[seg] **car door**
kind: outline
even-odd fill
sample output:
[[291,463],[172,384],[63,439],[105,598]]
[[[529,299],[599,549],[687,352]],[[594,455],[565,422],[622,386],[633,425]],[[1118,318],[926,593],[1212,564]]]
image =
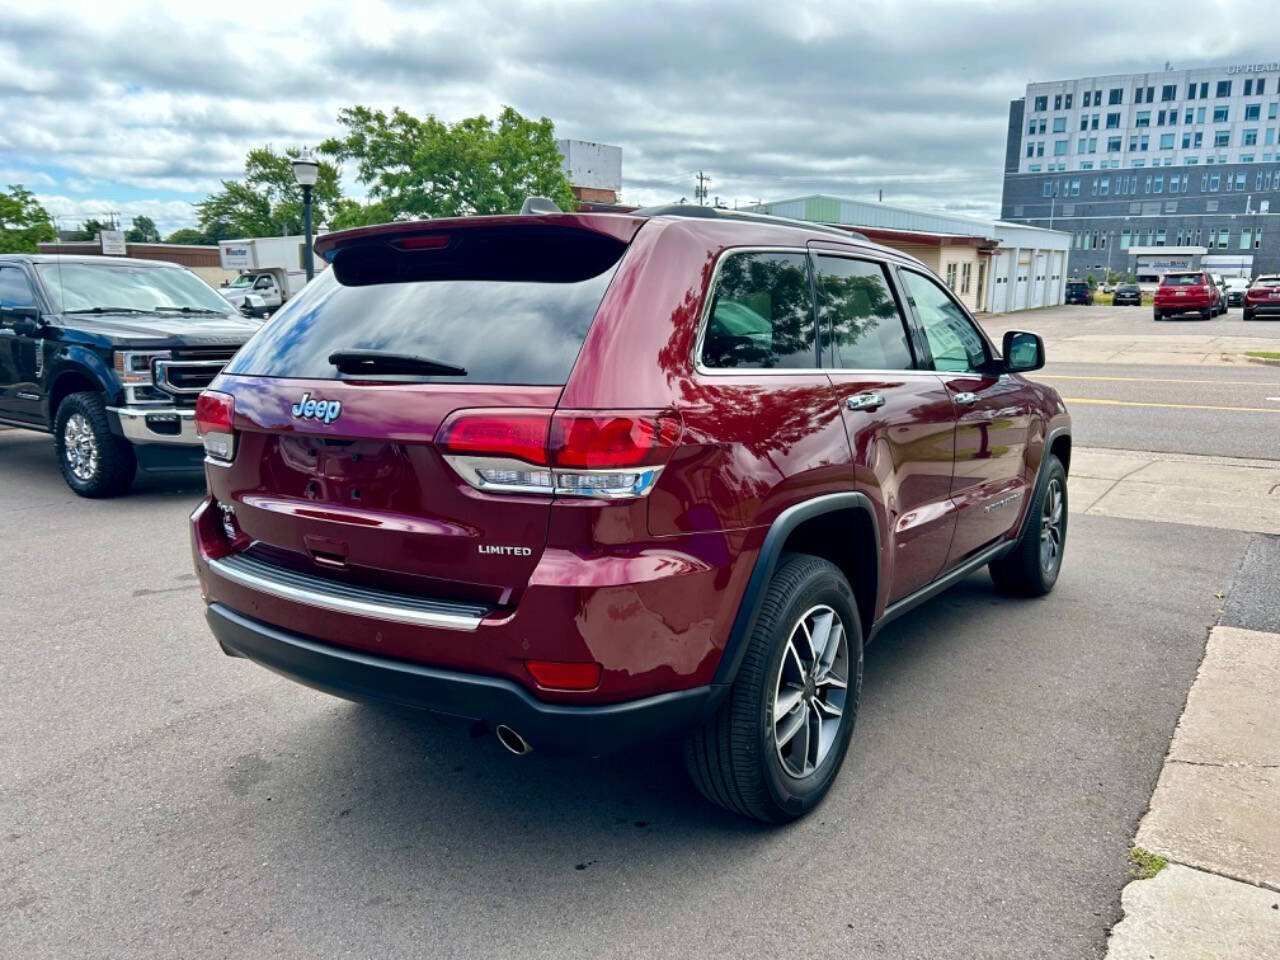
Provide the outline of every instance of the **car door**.
[[15,264],[0,265],[0,418],[21,422],[40,422],[41,416],[40,406],[41,392],[39,384],[41,343],[38,338],[18,333],[14,325],[13,317],[5,312],[8,308],[37,307],[38,303],[30,281],[23,269]]
[[254,292],[263,298],[265,304],[270,307],[279,307],[282,301],[275,280],[269,275],[262,275],[255,281]]
[[956,416],[946,388],[938,374],[920,367],[902,304],[886,263],[870,258],[813,249],[812,254],[825,368],[835,389],[853,457],[857,489],[871,499],[877,510],[888,583],[887,603],[903,598],[936,578],[947,558],[957,518],[951,495]]
[[955,458],[950,494],[956,509],[956,526],[945,568],[950,568],[1009,532],[1019,517],[1032,480],[1025,458],[1034,398],[1020,379],[995,371],[993,351],[973,319],[945,288],[922,272],[903,267],[900,272],[909,302],[926,341],[932,364],[946,388],[956,411]]

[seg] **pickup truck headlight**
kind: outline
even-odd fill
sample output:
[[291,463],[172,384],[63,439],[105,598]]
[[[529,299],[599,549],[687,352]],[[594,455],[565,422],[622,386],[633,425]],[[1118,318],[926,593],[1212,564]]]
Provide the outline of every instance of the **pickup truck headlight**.
[[171,351],[116,351],[114,355],[114,367],[122,382],[127,385],[153,383],[152,362],[157,359],[166,359],[171,357]]

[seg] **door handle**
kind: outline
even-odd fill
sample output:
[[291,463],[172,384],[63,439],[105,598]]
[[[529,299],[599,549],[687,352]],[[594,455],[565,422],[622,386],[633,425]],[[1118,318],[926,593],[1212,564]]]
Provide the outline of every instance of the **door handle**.
[[846,398],[846,405],[849,410],[873,410],[877,409],[885,404],[885,400],[883,396],[877,393],[860,393]]
[[958,392],[953,397],[954,404],[965,406],[974,404],[978,399],[978,394],[971,392]]

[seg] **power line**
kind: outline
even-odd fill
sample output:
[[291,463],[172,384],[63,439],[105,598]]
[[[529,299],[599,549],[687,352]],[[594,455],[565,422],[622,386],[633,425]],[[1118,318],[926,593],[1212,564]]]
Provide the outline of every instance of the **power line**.
[[711,178],[706,176],[700,169],[696,177],[698,182],[695,188],[695,195],[699,205],[704,205],[708,195],[707,184],[711,183]]

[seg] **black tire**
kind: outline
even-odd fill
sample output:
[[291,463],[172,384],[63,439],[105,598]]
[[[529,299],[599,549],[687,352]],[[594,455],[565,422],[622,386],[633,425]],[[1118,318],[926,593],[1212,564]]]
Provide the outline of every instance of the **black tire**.
[[[1046,452],[1046,458],[1022,534],[1013,550],[1000,559],[989,564],[989,571],[997,589],[1006,595],[1029,597],[1043,596],[1052,590],[1060,573],[1067,532],[1068,508],[1066,471],[1056,456]],[[1055,527],[1057,534],[1051,562],[1047,562],[1042,544],[1046,503],[1055,492],[1058,499]]]
[[1160,310],[1156,309],[1153,312],[1154,319],[1157,323],[1162,320],[1163,316]]
[[59,467],[65,480],[74,492],[84,497],[101,498],[117,496],[127,492],[133,481],[136,470],[136,458],[132,447],[127,441],[111,432],[104,402],[100,395],[91,392],[69,394],[59,405],[55,419],[55,446]]
[[[808,555],[784,554],[770,582],[733,687],[714,715],[684,743],[684,762],[695,785],[708,800],[732,812],[766,822],[779,823],[799,818],[815,808],[827,793],[840,768],[852,735],[860,697],[863,665],[862,632],[852,589],[839,569],[826,560]],[[842,662],[846,680],[836,734],[822,754],[823,724],[816,724],[819,733],[814,769],[797,777],[786,765],[797,762],[799,732],[782,746],[777,745],[773,712],[784,685],[795,695],[803,686],[803,692],[784,717],[797,717],[805,736],[802,767],[807,766],[815,716],[830,717],[831,704],[818,705],[816,701],[841,692],[819,680],[816,688],[805,675],[802,684],[786,682],[788,676],[804,676],[803,665],[787,654],[792,635],[806,614],[824,607],[834,612],[844,626],[844,660],[837,655],[827,677],[837,675]]]
[[1252,321],[1254,318],[1254,313],[1246,308],[1243,312],[1243,320],[1248,321]]
[[1212,310],[1206,310],[1200,312],[1200,319],[1206,321],[1211,319],[1215,317],[1216,313]]

